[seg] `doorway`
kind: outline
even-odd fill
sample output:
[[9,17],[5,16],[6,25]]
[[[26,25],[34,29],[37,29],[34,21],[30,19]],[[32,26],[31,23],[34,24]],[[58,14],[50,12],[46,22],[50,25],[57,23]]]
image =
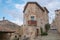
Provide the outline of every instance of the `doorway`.
[[36,29],[36,36],[40,35],[39,34],[39,29]]

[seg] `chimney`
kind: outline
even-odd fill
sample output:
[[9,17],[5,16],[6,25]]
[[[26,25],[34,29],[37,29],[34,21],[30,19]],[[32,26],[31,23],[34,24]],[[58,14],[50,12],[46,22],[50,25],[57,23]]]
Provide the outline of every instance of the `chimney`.
[[3,20],[5,20],[5,17],[3,17]]

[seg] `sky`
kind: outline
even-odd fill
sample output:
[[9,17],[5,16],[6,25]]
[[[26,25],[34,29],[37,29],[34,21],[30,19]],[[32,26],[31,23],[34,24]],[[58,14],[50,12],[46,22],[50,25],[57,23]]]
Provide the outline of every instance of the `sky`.
[[45,1],[41,0],[0,0],[0,20],[4,19],[2,18],[5,17],[5,19],[15,23],[19,25],[22,25],[23,23],[23,14],[24,6],[25,6],[27,2],[37,2],[40,6],[45,7],[49,10],[49,15],[48,13],[49,17],[49,23],[52,23],[52,21],[55,17],[55,10],[60,9],[60,0],[43,0]]

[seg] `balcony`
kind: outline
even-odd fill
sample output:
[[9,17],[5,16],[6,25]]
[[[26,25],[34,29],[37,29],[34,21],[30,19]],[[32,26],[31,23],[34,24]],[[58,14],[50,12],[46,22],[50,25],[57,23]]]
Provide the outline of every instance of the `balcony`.
[[37,26],[37,21],[33,20],[29,20],[28,23],[29,26]]

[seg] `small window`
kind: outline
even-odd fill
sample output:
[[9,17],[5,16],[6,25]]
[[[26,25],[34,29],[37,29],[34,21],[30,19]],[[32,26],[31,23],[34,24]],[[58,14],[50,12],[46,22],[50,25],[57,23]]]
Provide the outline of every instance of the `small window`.
[[34,16],[31,16],[31,20],[34,20]]

